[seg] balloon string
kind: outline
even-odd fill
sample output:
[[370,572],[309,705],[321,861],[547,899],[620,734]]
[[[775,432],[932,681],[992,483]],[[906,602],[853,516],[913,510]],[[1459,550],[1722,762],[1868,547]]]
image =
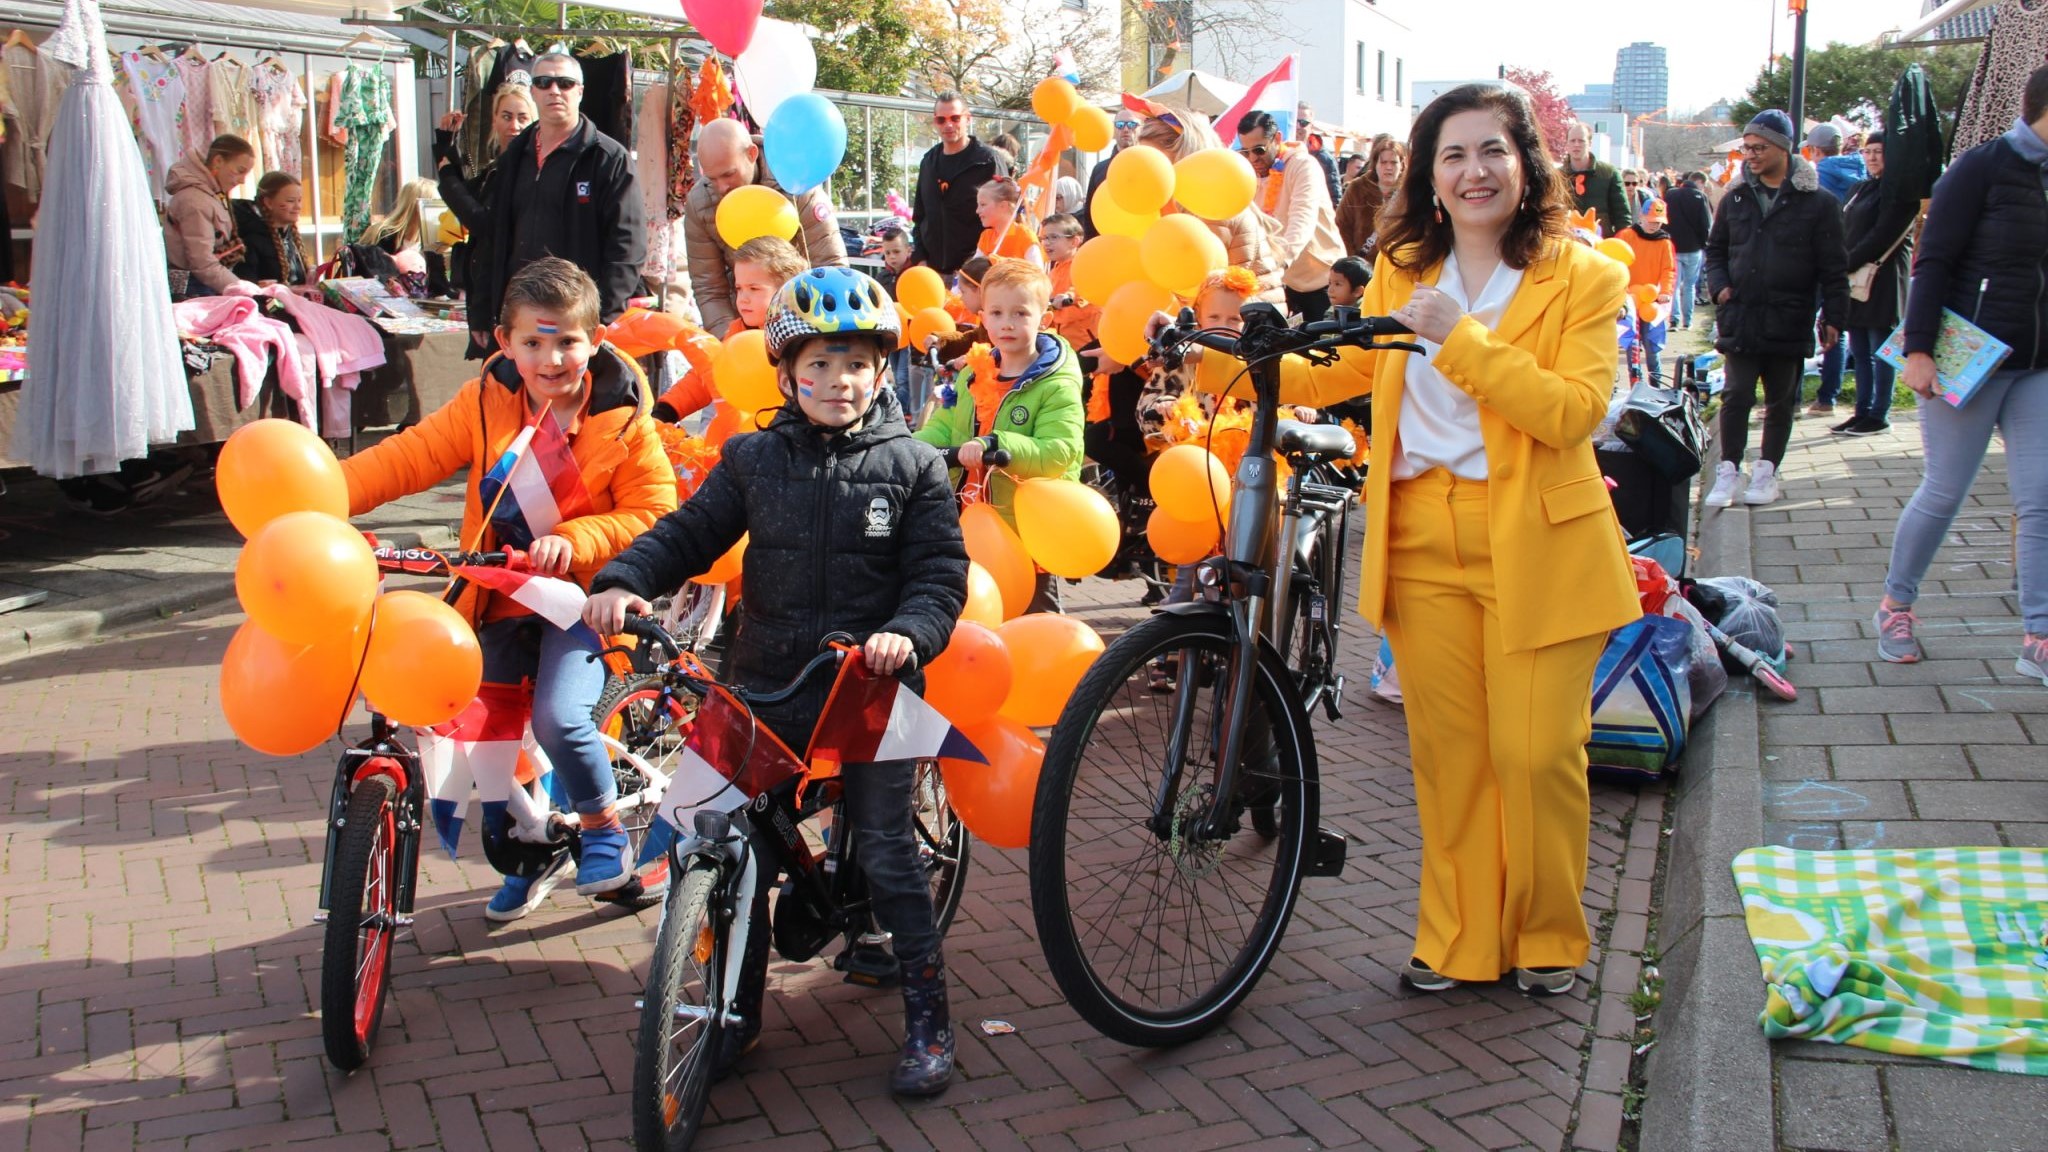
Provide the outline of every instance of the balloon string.
[[335,735],[341,738],[358,692],[362,673],[366,664],[370,638],[374,628],[377,609],[375,600],[373,600],[370,616],[364,627],[363,648],[357,659],[349,690],[344,699],[341,712],[335,727]]

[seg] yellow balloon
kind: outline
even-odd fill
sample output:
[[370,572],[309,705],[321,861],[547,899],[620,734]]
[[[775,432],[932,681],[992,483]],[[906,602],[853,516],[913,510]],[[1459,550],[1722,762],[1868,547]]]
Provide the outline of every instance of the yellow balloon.
[[1227,148],[1211,148],[1184,158],[1175,165],[1174,199],[1182,208],[1205,219],[1219,221],[1230,219],[1250,206],[1256,191],[1257,180],[1255,171],[1241,154]]
[[1105,303],[1097,334],[1104,349],[1120,363],[1131,364],[1143,359],[1149,353],[1143,330],[1156,312],[1172,312],[1175,301],[1173,293],[1148,280],[1133,280],[1117,289]]
[[1174,163],[1162,152],[1146,145],[1124,149],[1115,155],[1104,183],[1105,188],[1124,210],[1133,214],[1158,213],[1173,195],[1175,184]]
[[713,383],[719,393],[740,413],[749,415],[782,406],[783,397],[777,384],[775,371],[767,359],[764,334],[759,330],[747,330],[723,342],[713,366]]
[[1097,574],[1113,560],[1122,534],[1115,511],[1101,492],[1075,481],[1042,477],[1027,480],[1016,489],[1014,506],[1019,532],[1027,550],[1038,565],[1057,576],[1078,579]]
[[1129,236],[1104,234],[1087,241],[1073,258],[1072,278],[1073,286],[1084,301],[1091,303],[1105,302],[1122,285],[1138,278],[1143,274],[1140,241]]
[[1075,148],[1085,152],[1099,152],[1109,147],[1113,137],[1113,122],[1111,116],[1103,109],[1087,105],[1077,108],[1067,123],[1072,131]]
[[[1152,223],[1161,217],[1157,211],[1142,213],[1129,212],[1111,195],[1097,194],[1090,203],[1090,214],[1099,234],[1124,236],[1135,240],[1141,238]],[[1127,149],[1126,154],[1141,149]],[[1103,188],[1107,190],[1107,179]]]
[[1205,278],[1227,266],[1227,253],[1222,243],[1202,220],[1185,213],[1177,213],[1162,218],[1149,227],[1141,242],[1141,261],[1146,274],[1153,282],[1182,296],[1193,297]]
[[1149,486],[1158,508],[1174,519],[1191,523],[1217,524],[1219,513],[1227,518],[1231,494],[1230,479],[1221,462],[1205,448],[1196,443],[1184,443],[1169,448],[1156,458],[1149,479]]
[[1053,76],[1040,81],[1033,89],[1031,102],[1034,113],[1051,126],[1065,124],[1080,105],[1080,97],[1073,84],[1062,77]]
[[898,278],[896,284],[896,299],[908,315],[932,308],[943,308],[947,294],[945,284],[939,273],[928,267],[920,265],[905,270]]
[[1635,252],[1624,240],[1611,237],[1601,240],[1596,246],[1596,251],[1626,266],[1632,265],[1635,260]]
[[801,225],[794,205],[778,191],[763,185],[747,185],[733,191],[719,201],[715,214],[715,225],[720,236],[729,247],[736,249],[751,239],[771,235],[785,240],[793,238]]

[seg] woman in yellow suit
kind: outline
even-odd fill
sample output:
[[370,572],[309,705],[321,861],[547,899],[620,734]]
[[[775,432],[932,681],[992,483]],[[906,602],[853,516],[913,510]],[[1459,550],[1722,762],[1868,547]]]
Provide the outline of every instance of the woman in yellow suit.
[[[1565,993],[1588,956],[1589,933],[1580,899],[1587,863],[1589,800],[1585,773],[1592,675],[1609,631],[1641,615],[1623,539],[1589,440],[1609,405],[1626,269],[1568,238],[1566,190],[1540,141],[1527,100],[1515,90],[1473,84],[1441,95],[1420,114],[1411,137],[1411,167],[1380,221],[1381,256],[1360,308],[1404,321],[1428,352],[1349,353],[1329,367],[1287,364],[1283,402],[1325,405],[1368,391],[1375,397],[1360,611],[1390,638],[1404,693],[1424,851],[1416,945],[1401,978],[1423,992],[1513,975],[1524,992]],[[1235,374],[1227,361],[1197,376],[1218,383]]]

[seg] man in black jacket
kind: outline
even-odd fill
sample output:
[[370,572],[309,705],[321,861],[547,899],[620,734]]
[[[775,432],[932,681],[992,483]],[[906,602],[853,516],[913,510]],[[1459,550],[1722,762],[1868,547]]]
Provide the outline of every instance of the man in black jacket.
[[1091,239],[1100,234],[1092,222],[1089,207],[1106,177],[1111,163],[1123,150],[1135,145],[1140,124],[1137,114],[1126,108],[1119,108],[1114,119],[1114,148],[1110,156],[1096,163],[1092,170],[1088,181],[1082,210],[1076,214],[1082,224],[1085,239]]
[[484,334],[483,347],[489,347],[503,288],[520,268],[545,255],[565,258],[583,268],[598,285],[603,322],[612,322],[626,310],[628,300],[642,291],[640,269],[645,251],[643,210],[630,154],[581,115],[581,67],[572,55],[553,51],[536,59],[532,84],[539,115],[535,123],[514,139],[496,163],[488,195],[491,236],[488,267],[477,267],[477,281],[469,288],[468,323],[473,334]]
[[915,235],[913,262],[931,267],[949,279],[975,251],[983,227],[976,213],[976,193],[982,185],[997,177],[1011,175],[1010,165],[997,152],[971,135],[972,115],[960,93],[946,90],[936,96],[933,120],[940,139],[921,159],[914,203]]
[[1765,408],[1762,448],[1743,502],[1757,506],[1775,501],[1779,490],[1778,470],[1788,443],[1806,358],[1815,350],[1814,300],[1821,301],[1820,344],[1831,347],[1846,324],[1848,303],[1846,255],[1838,203],[1820,189],[1816,169],[1793,151],[1791,120],[1781,110],[1765,109],[1744,129],[1744,178],[1724,199],[1708,239],[1703,271],[1718,310],[1716,347],[1726,355],[1726,383],[1720,420],[1721,462],[1705,505],[1726,508],[1733,500],[1758,380],[1764,382]]
[[1706,180],[1704,172],[1688,172],[1683,179],[1664,194],[1668,218],[1667,225],[1677,256],[1676,319],[1678,328],[1691,328],[1706,243],[1712,226],[1712,215],[1702,188]]

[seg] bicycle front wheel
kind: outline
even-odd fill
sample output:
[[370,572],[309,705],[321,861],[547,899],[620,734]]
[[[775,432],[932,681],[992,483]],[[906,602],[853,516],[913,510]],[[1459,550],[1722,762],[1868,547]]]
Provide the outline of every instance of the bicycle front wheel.
[[700,1127],[724,1032],[722,991],[730,922],[719,914],[716,898],[724,874],[716,864],[696,859],[676,878],[661,919],[642,1007],[633,1078],[632,1112],[636,1147],[642,1152],[687,1152]]
[[369,775],[356,782],[351,790],[332,872],[332,886],[323,946],[321,990],[322,1035],[326,1052],[334,1067],[351,1072],[367,1061],[379,1027],[389,987],[391,952],[398,926],[397,898],[398,854],[394,805],[395,783],[389,776]]
[[[1054,979],[1081,1016],[1107,1036],[1135,1045],[1166,1047],[1209,1033],[1251,991],[1278,950],[1304,873],[1319,804],[1313,746],[1287,667],[1268,649],[1255,669],[1247,706],[1244,761],[1229,795],[1219,795],[1218,759],[1227,717],[1229,672],[1236,648],[1229,620],[1222,615],[1163,614],[1139,624],[1110,646],[1079,684],[1048,743],[1035,803],[1030,852],[1030,885],[1038,933]],[[1169,693],[1151,690],[1147,669],[1165,661],[1175,681]],[[1224,835],[1207,833],[1208,816],[1221,808]]]

